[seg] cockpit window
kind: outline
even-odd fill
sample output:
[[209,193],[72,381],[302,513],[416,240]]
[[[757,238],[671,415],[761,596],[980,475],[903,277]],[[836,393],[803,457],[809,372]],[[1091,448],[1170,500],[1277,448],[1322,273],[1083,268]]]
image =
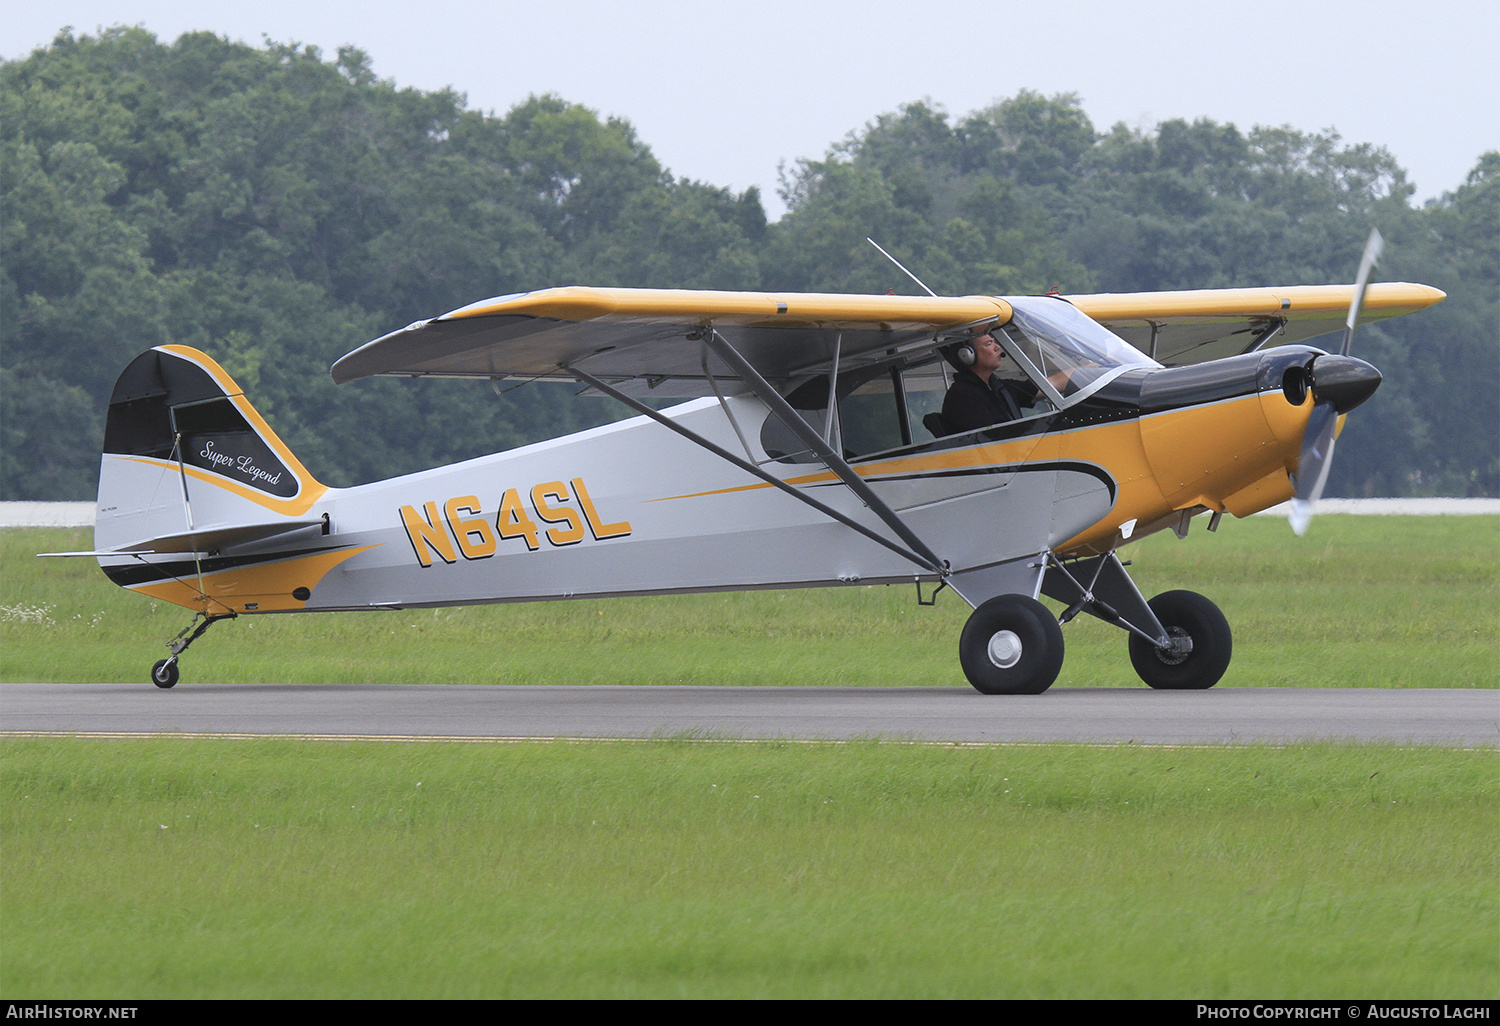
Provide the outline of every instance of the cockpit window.
[[1013,319],[999,329],[996,338],[1013,355],[1030,364],[1044,390],[1055,391],[1063,406],[1070,405],[1081,400],[1120,374],[1134,368],[1157,368],[1161,365],[1065,301],[1042,297],[1017,297],[1007,299],[1013,310]]
[[[1045,415],[1080,402],[1117,376],[1131,369],[1160,368],[1159,364],[1064,300],[1041,297],[1006,297],[1013,310],[1013,319],[993,329],[994,337],[1010,356],[995,373],[1019,386],[1010,390],[1022,419]],[[951,433],[941,422],[930,423],[931,415],[941,416],[944,398],[952,380],[946,362],[931,351],[909,362],[901,357],[840,372],[836,390],[836,414],[830,423],[828,374],[805,380],[784,395],[789,405],[828,445],[852,461]],[[759,441],[770,459],[786,463],[818,463],[820,459],[774,414],[764,420]]]

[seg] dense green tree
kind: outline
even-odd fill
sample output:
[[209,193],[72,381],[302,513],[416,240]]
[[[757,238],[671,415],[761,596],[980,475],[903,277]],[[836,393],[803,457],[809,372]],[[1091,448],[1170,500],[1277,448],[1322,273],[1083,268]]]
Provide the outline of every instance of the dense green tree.
[[621,215],[619,228],[590,246],[587,280],[601,284],[637,287],[753,290],[761,286],[757,242],[765,231],[765,215],[754,187],[741,196],[697,182],[684,182],[671,189],[645,189],[636,193]]
[[1360,328],[1355,351],[1381,368],[1386,380],[1365,409],[1347,422],[1331,484],[1353,495],[1500,495],[1500,281],[1500,150],[1483,154],[1463,185],[1410,216],[1401,234],[1388,240],[1384,277],[1425,282],[1448,292],[1447,300],[1417,316]]
[[788,289],[914,293],[920,290],[865,241],[872,237],[939,294],[1042,292],[1052,288],[1079,291],[1092,287],[1092,276],[1083,265],[1069,259],[1054,232],[1050,212],[1000,173],[967,133],[969,122],[950,127],[945,113],[918,102],[874,121],[863,135],[850,138],[819,161],[803,160],[789,175],[783,192],[790,212],[771,228],[765,263],[767,284]]
[[116,373],[141,349],[175,341],[209,351],[237,378],[313,472],[336,486],[402,473],[561,433],[617,415],[609,403],[572,401],[569,387],[529,384],[496,395],[475,383],[369,381],[335,389],[326,370],[340,354],[399,326],[489,296],[573,283],[624,286],[916,293],[919,289],[864,240],[872,237],[942,294],[1154,290],[1351,280],[1366,231],[1377,225],[1389,241],[1383,277],[1428,282],[1449,292],[1448,301],[1420,316],[1362,328],[1356,350],[1385,371],[1386,383],[1345,433],[1330,483],[1331,494],[1500,494],[1500,155],[1488,153],[1461,187],[1420,209],[1399,165],[1376,145],[1347,145],[1335,134],[1171,119],[1148,132],[1119,125],[1098,133],[1075,96],[1021,92],[956,120],[928,101],[890,112],[783,176],[787,215],[768,226],[758,193],[673,178],[624,119],[606,119],[554,95],[533,96],[500,116],[473,110],[451,89],[425,93],[375,78],[365,54],[346,46],[330,61],[315,48],[275,43],[256,48],[195,32],[164,45],[143,29],[115,28],[90,37],[63,32],[51,45],[0,67],[0,494],[7,498],[82,498],[93,494],[103,408]]
[[78,452],[89,454],[97,465],[96,450],[103,431],[103,411],[97,402],[82,388],[44,374],[33,374],[0,367],[0,395],[4,396],[4,416],[0,420],[0,478],[25,484],[13,492],[14,497],[30,497],[76,499],[90,497],[95,481],[87,481],[88,491],[82,491],[77,468]]
[[1094,127],[1082,110],[1077,95],[1070,93],[1048,98],[1024,89],[1016,95],[966,117],[957,128],[964,148],[963,171],[983,169],[1023,185],[1065,188],[1080,172],[1083,160],[1095,146]]

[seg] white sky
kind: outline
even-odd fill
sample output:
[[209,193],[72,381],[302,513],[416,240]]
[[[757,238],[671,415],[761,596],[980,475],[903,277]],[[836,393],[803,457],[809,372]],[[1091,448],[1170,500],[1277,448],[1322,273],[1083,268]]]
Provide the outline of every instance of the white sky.
[[258,46],[264,38],[318,45],[329,58],[344,43],[366,50],[378,75],[424,91],[450,86],[467,95],[470,107],[503,112],[532,93],[551,91],[608,115],[624,116],[672,173],[738,189],[759,184],[771,217],[779,216],[778,163],[823,155],[831,144],[902,103],[927,97],[956,117],[1027,88],[1047,94],[1076,91],[1098,130],[1120,121],[1147,129],[1161,119],[1205,117],[1248,129],[1258,123],[1340,131],[1345,141],[1385,145],[1407,171],[1419,201],[1458,187],[1483,151],[1500,147],[1500,3],[1495,0],[995,0],[757,0],[612,0],[425,0],[265,0],[210,3],[167,0],[0,0],[0,57],[17,58],[50,41],[63,25],[85,34],[114,24],[140,24],[167,43],[186,30],[205,29]]

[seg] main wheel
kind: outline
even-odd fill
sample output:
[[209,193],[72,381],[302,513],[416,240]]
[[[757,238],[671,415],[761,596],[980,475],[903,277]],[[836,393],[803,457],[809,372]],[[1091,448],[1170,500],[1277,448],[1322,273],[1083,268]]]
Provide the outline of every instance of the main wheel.
[[170,689],[179,681],[179,669],[176,659],[170,658],[161,660],[154,664],[151,671],[151,680],[159,689]]
[[967,621],[960,638],[960,661],[967,678],[974,688],[984,694],[1041,694],[1054,682],[1062,666],[1064,650],[1061,628],[1048,609],[1036,600],[1021,595],[1003,595],[988,600],[976,608]]
[[1209,689],[1220,680],[1230,663],[1232,652],[1232,635],[1228,622],[1216,605],[1202,595],[1188,591],[1170,591],[1157,596],[1147,603],[1174,642],[1169,648],[1162,650],[1134,633],[1128,638],[1131,662],[1140,677],[1151,689]]

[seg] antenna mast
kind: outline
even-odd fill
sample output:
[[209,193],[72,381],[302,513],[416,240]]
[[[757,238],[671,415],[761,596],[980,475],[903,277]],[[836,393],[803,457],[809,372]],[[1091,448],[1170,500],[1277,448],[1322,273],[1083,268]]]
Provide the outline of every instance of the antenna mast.
[[871,238],[866,237],[866,241],[873,246],[883,255],[915,282],[919,286],[931,296],[936,297],[936,293],[922,282],[919,278],[903,265]]

